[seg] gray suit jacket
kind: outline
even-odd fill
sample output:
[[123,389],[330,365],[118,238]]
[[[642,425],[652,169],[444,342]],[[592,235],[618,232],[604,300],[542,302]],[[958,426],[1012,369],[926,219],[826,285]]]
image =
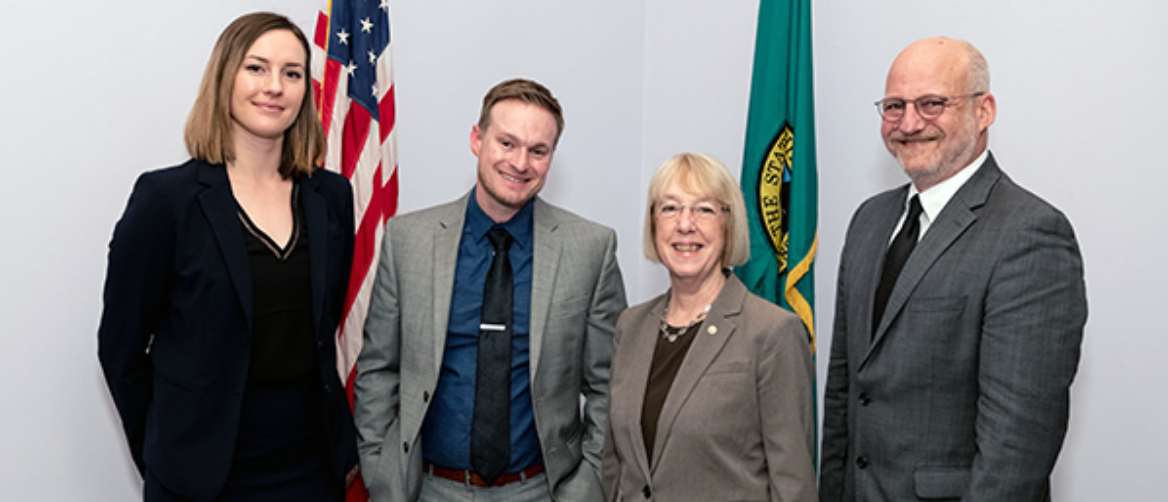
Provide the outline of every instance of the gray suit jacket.
[[[530,332],[531,394],[551,498],[566,501],[600,500],[599,468],[608,408],[608,386],[615,320],[626,305],[623,283],[615,257],[615,232],[536,199],[534,203],[534,247]],[[460,237],[470,194],[453,202],[388,220],[355,378],[355,416],[362,473],[374,501],[411,501],[417,498],[421,486],[422,458],[419,434],[438,380],[443,355]],[[581,416],[580,395],[586,399]]]
[[607,499],[611,501],[791,501],[810,502],[815,500],[815,481],[812,458],[814,446],[812,402],[814,370],[805,331],[798,317],[748,292],[732,273],[690,348],[663,405],[655,441],[656,461],[650,467],[641,426],[642,407],[653,355],[659,335],[659,323],[668,299],[668,293],[624,312],[617,325],[617,347],[614,363],[609,441],[604,454],[604,480]]
[[991,154],[935,219],[909,258],[889,299],[881,324],[872,332],[873,300],[886,248],[903,208],[907,186],[877,195],[859,207],[850,226],[840,262],[835,321],[825,399],[820,500],[832,502],[934,500],[1013,502],[1050,500],[1049,478],[1067,431],[1070,386],[1076,372],[1087,309],[1080,252],[1070,223],[1060,211],[1017,185],[1000,170]]

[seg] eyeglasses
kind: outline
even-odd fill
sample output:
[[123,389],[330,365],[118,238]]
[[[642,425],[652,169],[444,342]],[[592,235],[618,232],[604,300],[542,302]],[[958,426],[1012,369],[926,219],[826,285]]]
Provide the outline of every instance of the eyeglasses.
[[908,103],[912,103],[921,118],[927,120],[937,119],[947,107],[953,106],[953,101],[965,98],[982,96],[986,92],[978,92],[959,96],[948,97],[932,95],[925,95],[910,101],[899,98],[888,98],[874,102],[878,111],[884,120],[890,122],[896,122],[903,118]]
[[698,203],[690,206],[682,205],[670,202],[665,202],[657,205],[654,212],[655,216],[661,220],[671,221],[679,219],[688,207],[690,213],[690,217],[695,221],[702,223],[710,221],[716,218],[720,213],[729,211],[729,208],[725,206],[718,206],[712,203],[706,202]]

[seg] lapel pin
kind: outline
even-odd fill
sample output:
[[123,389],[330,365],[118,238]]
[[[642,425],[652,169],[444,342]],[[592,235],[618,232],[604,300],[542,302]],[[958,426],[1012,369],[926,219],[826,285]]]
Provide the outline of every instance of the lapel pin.
[[718,330],[716,326],[710,325],[707,329],[707,333],[712,336],[712,335],[716,335],[716,334]]

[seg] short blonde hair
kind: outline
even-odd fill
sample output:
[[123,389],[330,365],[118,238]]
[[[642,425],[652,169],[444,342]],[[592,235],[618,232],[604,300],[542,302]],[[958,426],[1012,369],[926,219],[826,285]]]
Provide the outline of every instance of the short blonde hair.
[[185,127],[184,138],[189,153],[193,158],[214,164],[225,164],[235,159],[231,106],[235,78],[248,51],[257,39],[269,31],[278,30],[289,30],[301,43],[305,52],[305,94],[294,123],[285,131],[281,157],[280,173],[286,179],[298,174],[309,175],[322,160],[325,149],[325,138],[316,109],[308,72],[311,67],[311,50],[303,32],[285,16],[268,12],[257,12],[238,17],[220,34],[206,67],[198,93]]
[[750,244],[743,196],[739,185],[724,165],[709,156],[695,153],[681,153],[666,161],[656,172],[650,182],[643,237],[643,252],[646,258],[655,263],[662,262],[656,246],[656,221],[653,214],[655,206],[664,198],[666,190],[675,183],[684,191],[710,199],[727,208],[726,214],[727,218],[723,229],[724,247],[720,259],[721,267],[731,267],[741,265],[749,259]]

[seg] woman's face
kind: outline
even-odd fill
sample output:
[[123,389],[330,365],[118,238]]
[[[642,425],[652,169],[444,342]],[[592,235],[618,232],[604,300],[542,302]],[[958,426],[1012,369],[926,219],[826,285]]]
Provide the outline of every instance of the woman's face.
[[722,269],[721,260],[724,246],[724,231],[725,219],[723,206],[716,201],[700,195],[684,191],[675,183],[671,183],[654,208],[654,220],[656,227],[656,245],[658,254],[673,280],[695,280],[704,281]]
[[242,63],[235,76],[231,104],[231,114],[237,136],[243,134],[256,139],[278,139],[295,122],[307,89],[306,54],[300,42],[292,32],[287,30],[272,30],[261,35],[246,52]]

